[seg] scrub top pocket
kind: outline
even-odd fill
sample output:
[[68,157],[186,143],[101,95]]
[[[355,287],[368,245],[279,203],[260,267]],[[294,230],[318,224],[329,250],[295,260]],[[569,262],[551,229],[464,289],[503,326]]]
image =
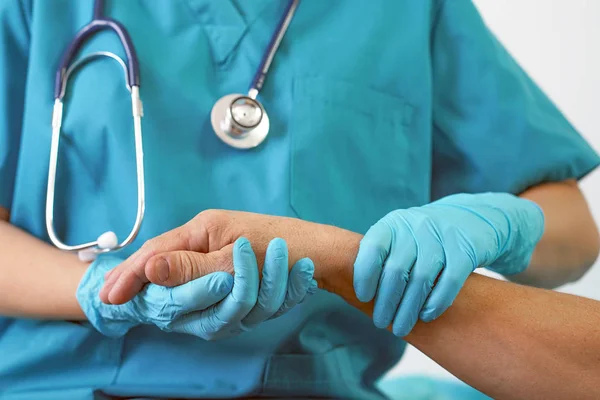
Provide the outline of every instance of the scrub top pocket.
[[291,146],[291,206],[299,218],[334,225],[357,232],[363,233],[380,218],[394,209],[415,205],[419,191],[410,187],[410,166],[419,161],[416,149],[411,149],[411,124],[414,111],[412,106],[399,97],[370,88],[343,81],[311,77],[295,79],[293,85],[293,115],[290,122]]

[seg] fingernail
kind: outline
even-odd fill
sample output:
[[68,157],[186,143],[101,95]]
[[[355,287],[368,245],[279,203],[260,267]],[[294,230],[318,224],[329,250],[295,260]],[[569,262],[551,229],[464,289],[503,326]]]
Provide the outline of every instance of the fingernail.
[[167,261],[163,258],[159,258],[155,263],[155,266],[156,272],[160,281],[164,282],[168,280],[169,276],[169,265]]

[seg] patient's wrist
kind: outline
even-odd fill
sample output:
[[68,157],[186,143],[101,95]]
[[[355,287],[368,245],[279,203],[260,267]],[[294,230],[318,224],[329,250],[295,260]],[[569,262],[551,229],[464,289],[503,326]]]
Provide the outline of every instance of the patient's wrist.
[[268,225],[274,229],[272,234],[283,238],[288,242],[290,266],[298,260],[308,256],[315,264],[314,278],[321,289],[340,295],[344,300],[362,309],[367,305],[359,302],[356,298],[353,286],[353,268],[362,235],[334,226],[316,223],[295,218],[283,217],[275,217],[274,222]]
[[360,304],[356,298],[353,286],[353,268],[362,235],[336,227],[325,225],[320,225],[315,234],[315,255],[313,259],[315,266],[315,276],[320,288],[339,295],[348,302],[354,305]]

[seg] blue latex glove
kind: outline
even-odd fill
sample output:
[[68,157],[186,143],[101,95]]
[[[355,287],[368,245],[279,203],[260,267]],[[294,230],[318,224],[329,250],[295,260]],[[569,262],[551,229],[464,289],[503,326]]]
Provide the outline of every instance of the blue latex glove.
[[106,272],[123,261],[117,258],[101,256],[88,268],[77,290],[77,298],[88,319],[96,329],[107,336],[116,337],[124,335],[129,329],[142,324],[152,324],[165,331],[191,334],[207,340],[211,340],[231,336],[255,326],[261,322],[284,313],[316,290],[316,283],[313,279],[314,266],[309,259],[300,260],[292,269],[288,280],[287,248],[284,240],[276,239],[271,242],[266,256],[262,282],[259,291],[258,268],[255,256],[248,241],[242,238],[237,240],[233,247],[234,277],[225,272],[216,272],[176,287],[171,288],[150,284],[131,301],[122,305],[108,305],[101,302],[98,296]]
[[[263,275],[259,291],[258,284],[258,267],[256,258],[248,239],[240,238],[235,242],[233,253],[234,269],[238,266],[243,266],[243,271],[250,272],[240,281],[236,269],[235,276],[235,282],[231,294],[221,303],[205,311],[188,314],[175,323],[174,327],[182,331],[193,334],[200,327],[209,327],[206,339],[215,340],[234,336],[242,332],[250,330],[266,320],[279,317],[316,292],[317,284],[313,278],[314,270],[314,264],[309,258],[300,259],[293,267],[288,276],[288,251],[286,242],[282,239],[277,238],[272,240],[267,248],[263,270]],[[239,303],[246,303],[245,307],[239,307]]]
[[528,267],[535,246],[542,236],[544,228],[544,218],[541,209],[533,202],[505,193],[486,193],[482,194],[459,194],[446,197],[425,206],[392,211],[370,228],[361,242],[354,268],[354,286],[357,298],[365,303],[376,297],[373,317],[375,326],[386,329],[393,320],[393,331],[395,335],[403,337],[411,331],[419,317],[426,322],[436,319],[452,304],[467,278],[477,267],[487,267],[496,272],[507,275],[520,273]]

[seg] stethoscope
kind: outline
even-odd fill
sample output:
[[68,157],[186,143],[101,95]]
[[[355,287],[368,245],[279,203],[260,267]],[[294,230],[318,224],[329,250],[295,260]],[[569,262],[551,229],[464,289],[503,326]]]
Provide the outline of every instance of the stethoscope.
[[252,81],[247,95],[239,94],[232,94],[226,95],[219,99],[212,108],[211,121],[214,131],[221,140],[232,147],[240,149],[249,149],[260,145],[268,135],[270,124],[268,116],[263,106],[256,98],[263,86],[269,69],[279,46],[295,13],[299,0],[290,0],[282,17],[263,56],[261,63]]
[[[91,261],[99,254],[120,250],[130,244],[139,233],[145,210],[144,170],[141,120],[143,115],[143,109],[140,93],[139,65],[135,49],[126,28],[119,22],[111,18],[103,16],[104,0],[94,0],[94,8],[92,21],[81,29],[63,54],[55,78],[54,104],[52,118],[52,131],[46,204],[46,225],[49,237],[53,244],[61,250],[78,253],[81,260]],[[54,227],[54,207],[56,174],[64,101],[66,95],[68,78],[79,68],[92,61],[106,57],[116,61],[124,71],[126,86],[131,96],[134,129],[137,187],[137,211],[134,224],[128,235],[121,243],[113,231],[104,232],[94,241],[76,245],[68,245],[59,239]],[[222,97],[214,105],[211,112],[211,124],[217,136],[225,143],[237,149],[249,149],[260,145],[269,133],[269,119],[265,109],[256,98],[263,86],[269,69],[279,46],[291,21],[300,0],[290,0],[265,52],[260,65],[252,81],[247,95],[239,94],[230,94]],[[117,34],[125,52],[127,62],[113,52],[104,51],[91,53],[73,61],[84,42],[98,32],[105,30],[111,30]]]

